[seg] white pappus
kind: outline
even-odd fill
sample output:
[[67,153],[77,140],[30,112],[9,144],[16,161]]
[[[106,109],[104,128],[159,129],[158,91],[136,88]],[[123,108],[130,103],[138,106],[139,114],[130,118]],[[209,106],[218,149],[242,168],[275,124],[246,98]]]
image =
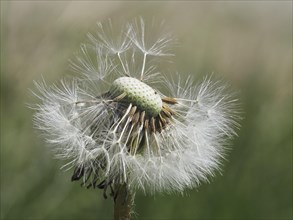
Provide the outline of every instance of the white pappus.
[[[117,32],[111,21],[98,25],[98,33],[89,35],[89,42],[81,46],[81,52],[71,64],[74,70],[79,76],[64,80],[58,85],[47,85],[44,81],[35,83],[38,91],[36,94],[41,102],[35,106],[36,112],[34,116],[35,126],[40,129],[58,157],[67,161],[65,167],[74,168],[72,180],[81,180],[86,187],[97,187],[106,189],[114,184],[126,184],[133,190],[140,189],[148,193],[182,191],[186,188],[196,187],[203,181],[207,181],[209,176],[213,176],[216,170],[220,170],[220,164],[224,157],[228,139],[236,135],[235,131],[239,126],[238,122],[239,114],[237,101],[222,82],[212,82],[211,78],[205,78],[201,83],[195,84],[190,76],[185,81],[177,73],[177,77],[164,74],[159,64],[161,58],[165,56],[173,56],[169,50],[172,39],[171,35],[152,31],[152,25],[147,26],[143,20],[139,18],[125,25]],[[163,26],[159,25],[157,29],[161,30]]]

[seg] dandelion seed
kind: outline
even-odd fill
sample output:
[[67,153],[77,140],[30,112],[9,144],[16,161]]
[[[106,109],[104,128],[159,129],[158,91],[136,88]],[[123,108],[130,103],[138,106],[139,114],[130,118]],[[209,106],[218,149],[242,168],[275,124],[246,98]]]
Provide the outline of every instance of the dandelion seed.
[[[201,182],[205,182],[220,169],[220,165],[225,153],[226,140],[236,135],[235,129],[240,126],[237,122],[239,118],[237,102],[222,83],[213,81],[209,78],[205,78],[200,84],[194,85],[193,79],[189,77],[185,80],[171,78],[170,76],[161,74],[150,58],[168,56],[167,47],[171,41],[168,35],[164,35],[152,42],[146,42],[146,28],[143,20],[139,19],[122,27],[117,39],[109,39],[109,35],[102,24],[98,25],[99,31],[96,39],[93,35],[89,35],[91,44],[81,46],[82,57],[78,57],[72,63],[73,70],[80,74],[82,78],[69,81],[62,81],[60,86],[54,85],[49,87],[44,81],[35,85],[40,92],[37,96],[43,102],[35,106],[36,112],[34,118],[36,127],[44,132],[47,142],[51,144],[58,157],[67,161],[65,167],[74,169],[71,181],[81,180],[83,186],[103,189],[105,198],[112,195],[116,205],[115,212],[116,220],[123,216],[128,219],[133,199],[131,194],[137,190],[141,190],[147,193],[183,191],[184,189],[198,186]],[[162,92],[162,86],[167,86],[169,92]],[[159,87],[150,86],[154,80]],[[112,22],[107,24],[112,31]]]

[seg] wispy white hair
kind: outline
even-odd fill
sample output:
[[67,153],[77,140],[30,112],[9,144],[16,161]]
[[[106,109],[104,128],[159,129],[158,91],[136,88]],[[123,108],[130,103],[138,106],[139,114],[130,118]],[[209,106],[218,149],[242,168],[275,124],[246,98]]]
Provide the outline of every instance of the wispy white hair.
[[[180,77],[172,77],[167,74],[163,75],[158,63],[158,58],[171,55],[169,48],[172,39],[170,34],[153,34],[159,38],[148,41],[145,30],[148,30],[143,20],[139,18],[123,26],[116,36],[112,34],[114,26],[111,21],[105,24],[98,24],[98,31],[95,35],[89,34],[90,42],[82,45],[80,55],[70,63],[74,71],[78,73],[81,77],[70,80],[62,80],[60,84],[48,86],[44,81],[36,83],[37,91],[36,95],[42,102],[34,106],[36,110],[34,120],[36,127],[40,129],[58,157],[67,161],[65,167],[75,167],[73,180],[82,178],[84,183],[89,182],[88,186],[95,186],[96,182],[106,181],[109,185],[112,182],[127,183],[130,187],[152,193],[159,191],[171,192],[176,191],[182,192],[186,188],[195,187],[215,174],[224,158],[229,139],[236,135],[235,129],[239,127],[238,121],[239,115],[237,100],[224,83],[219,81],[213,82],[211,77],[205,77],[201,83],[196,84],[190,76],[184,80]],[[138,79],[144,84],[153,85],[153,89],[162,98],[164,111],[158,116],[146,118],[142,109],[138,110],[133,103],[122,103],[108,92],[112,84],[116,79],[124,76]],[[167,87],[167,91],[162,91],[162,87]]]

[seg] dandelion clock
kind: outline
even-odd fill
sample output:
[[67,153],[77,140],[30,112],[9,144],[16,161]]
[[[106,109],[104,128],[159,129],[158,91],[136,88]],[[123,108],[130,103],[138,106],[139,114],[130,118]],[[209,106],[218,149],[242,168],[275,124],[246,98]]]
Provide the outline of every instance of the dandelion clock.
[[34,123],[44,136],[58,158],[65,160],[64,167],[73,170],[71,181],[80,181],[85,188],[96,188],[104,190],[104,197],[112,196],[114,203],[114,219],[130,219],[134,200],[134,195],[137,189],[149,194],[165,192],[181,192],[188,188],[197,187],[200,183],[205,182],[219,170],[227,145],[227,141],[233,137],[238,126],[238,108],[237,101],[222,82],[214,82],[208,76],[196,84],[191,77],[185,78],[176,74],[170,74],[162,68],[161,61],[165,57],[175,57],[169,50],[173,43],[172,36],[164,32],[161,24],[147,24],[140,18],[127,23],[116,30],[111,21],[97,25],[97,32],[89,35],[88,42],[82,45],[79,53],[70,65],[77,75],[53,85],[47,85],[44,80],[36,83],[35,94],[41,102],[35,105]]

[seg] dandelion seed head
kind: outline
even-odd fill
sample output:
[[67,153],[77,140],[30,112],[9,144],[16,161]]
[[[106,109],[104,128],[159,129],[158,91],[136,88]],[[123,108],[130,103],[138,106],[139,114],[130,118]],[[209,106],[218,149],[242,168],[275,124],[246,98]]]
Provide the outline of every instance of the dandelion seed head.
[[156,91],[146,84],[134,78],[130,77],[121,77],[117,79],[116,79],[111,86],[109,92],[110,94],[114,99],[120,96],[125,96],[119,100],[124,102],[131,103],[132,103],[143,111],[144,111],[148,114],[155,116],[159,114],[162,108],[162,102],[161,98],[157,93]]
[[[168,34],[162,34],[156,39],[148,41],[148,37],[151,32],[142,19],[135,19],[134,21],[123,26],[116,37],[112,37],[113,26],[111,21],[105,24],[98,24],[98,31],[96,36],[89,34],[90,43],[82,45],[80,55],[70,63],[74,70],[82,77],[71,80],[64,80],[58,85],[49,86],[43,81],[35,84],[39,92],[35,94],[42,102],[34,106],[36,112],[34,116],[35,125],[44,135],[47,141],[52,147],[57,157],[68,162],[63,166],[68,169],[74,168],[72,180],[81,180],[86,187],[96,187],[106,189],[114,184],[128,184],[131,188],[141,190],[148,193],[183,191],[187,188],[195,187],[206,181],[219,170],[226,151],[227,141],[236,135],[235,129],[239,126],[238,122],[239,116],[237,101],[223,82],[213,82],[211,78],[206,78],[199,84],[194,84],[194,80],[190,77],[183,79],[177,73],[177,78],[162,74],[158,66],[159,58],[170,55],[168,47],[172,39]],[[163,86],[167,86],[169,93],[161,91]]]

